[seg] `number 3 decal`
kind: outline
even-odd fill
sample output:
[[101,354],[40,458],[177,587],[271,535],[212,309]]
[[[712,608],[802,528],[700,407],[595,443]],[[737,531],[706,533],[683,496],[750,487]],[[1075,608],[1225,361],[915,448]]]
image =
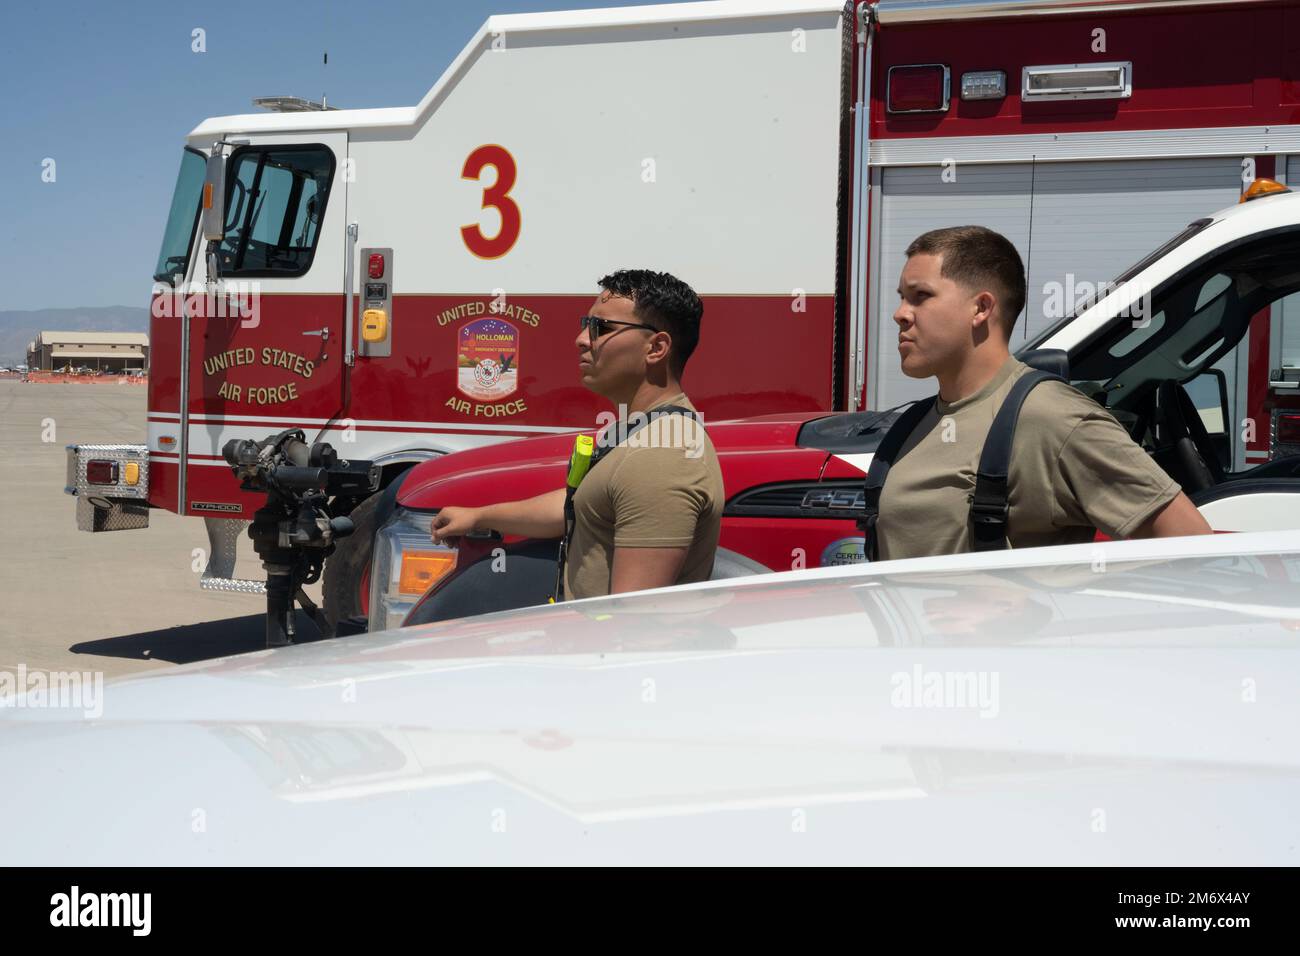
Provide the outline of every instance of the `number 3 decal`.
[[496,182],[492,186],[483,188],[482,209],[495,208],[501,216],[501,228],[493,238],[485,236],[479,224],[461,226],[462,240],[471,253],[480,258],[495,259],[504,256],[518,240],[521,221],[519,206],[507,195],[516,183],[517,169],[514,159],[504,147],[493,143],[476,148],[467,158],[462,170],[462,179],[478,180],[485,166],[492,166],[497,172]]

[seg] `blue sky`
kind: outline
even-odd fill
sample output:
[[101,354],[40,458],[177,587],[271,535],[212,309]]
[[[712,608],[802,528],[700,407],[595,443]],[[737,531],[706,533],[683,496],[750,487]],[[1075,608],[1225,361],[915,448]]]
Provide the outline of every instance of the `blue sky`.
[[[281,94],[304,96],[347,108],[415,105],[489,14],[628,5],[617,0],[469,0],[445,3],[378,0],[293,4],[238,0],[221,4],[143,0],[80,0],[76,2],[5,2],[0,16],[0,310],[148,304],[151,276],[186,134],[205,117],[250,112],[252,97]],[[206,53],[191,51],[193,29],[206,30]],[[55,182],[42,182],[43,160],[54,159]]]

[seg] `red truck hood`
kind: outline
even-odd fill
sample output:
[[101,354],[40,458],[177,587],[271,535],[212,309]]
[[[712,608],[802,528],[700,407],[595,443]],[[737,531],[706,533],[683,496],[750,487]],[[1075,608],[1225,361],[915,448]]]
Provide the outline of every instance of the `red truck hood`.
[[[528,497],[562,486],[576,431],[500,443],[447,455],[419,464],[406,479],[398,495],[398,504],[403,508],[432,509],[450,505],[475,506]],[[826,416],[827,412],[801,412],[706,424],[707,430],[717,452],[728,498],[759,483],[818,479],[829,455],[823,450],[798,448],[795,443],[800,427],[807,421]]]

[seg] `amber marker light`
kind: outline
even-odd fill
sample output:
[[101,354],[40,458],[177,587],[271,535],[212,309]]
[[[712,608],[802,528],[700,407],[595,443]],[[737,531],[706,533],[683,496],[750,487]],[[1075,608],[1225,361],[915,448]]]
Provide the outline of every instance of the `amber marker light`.
[[1239,200],[1239,203],[1247,202],[1267,195],[1292,192],[1288,187],[1272,179],[1266,178],[1256,178],[1243,193]]

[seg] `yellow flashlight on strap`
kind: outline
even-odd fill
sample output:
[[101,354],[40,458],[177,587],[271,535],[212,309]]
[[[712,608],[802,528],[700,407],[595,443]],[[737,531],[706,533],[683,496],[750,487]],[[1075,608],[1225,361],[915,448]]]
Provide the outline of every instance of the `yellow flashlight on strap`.
[[594,449],[594,437],[589,435],[577,435],[575,439],[574,446],[570,461],[568,475],[566,484],[569,489],[576,489],[584,478],[590,466]]

